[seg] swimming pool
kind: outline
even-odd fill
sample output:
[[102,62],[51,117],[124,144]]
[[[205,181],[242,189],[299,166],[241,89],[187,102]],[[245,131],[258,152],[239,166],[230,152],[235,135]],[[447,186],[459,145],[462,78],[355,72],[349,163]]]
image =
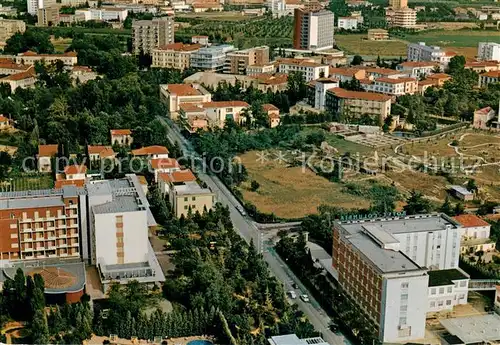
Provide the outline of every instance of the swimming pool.
[[187,343],[187,345],[212,345],[214,344],[210,341],[206,340],[192,340]]

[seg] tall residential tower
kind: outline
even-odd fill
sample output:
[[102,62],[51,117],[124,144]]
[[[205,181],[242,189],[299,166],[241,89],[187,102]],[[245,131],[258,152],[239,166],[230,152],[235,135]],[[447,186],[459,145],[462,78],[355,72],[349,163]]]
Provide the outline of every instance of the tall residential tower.
[[306,50],[323,50],[333,48],[334,42],[334,14],[328,10],[310,11],[299,9],[295,9],[294,16],[294,38],[293,45],[295,49]]
[[141,51],[146,54],[151,54],[153,49],[170,44],[174,43],[174,18],[169,16],[151,20],[145,20],[133,21],[132,28],[133,34],[132,36],[133,52],[138,55]]

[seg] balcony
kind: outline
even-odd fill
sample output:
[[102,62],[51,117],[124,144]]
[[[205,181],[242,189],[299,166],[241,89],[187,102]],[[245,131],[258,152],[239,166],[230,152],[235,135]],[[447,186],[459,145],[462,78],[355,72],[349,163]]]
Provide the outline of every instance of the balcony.
[[79,246],[79,242],[74,242],[76,243],[72,243],[71,246],[72,247],[78,247]]
[[31,228],[27,228],[25,229],[21,229],[21,232],[24,233],[29,233],[33,232],[33,229]]
[[24,242],[32,242],[33,240],[33,238],[29,237],[25,237],[21,240]]
[[71,209],[77,209],[78,207],[78,205],[77,204],[74,204],[70,205],[66,208]]
[[20,223],[26,223],[34,221],[30,218],[22,218],[24,219],[20,219]]

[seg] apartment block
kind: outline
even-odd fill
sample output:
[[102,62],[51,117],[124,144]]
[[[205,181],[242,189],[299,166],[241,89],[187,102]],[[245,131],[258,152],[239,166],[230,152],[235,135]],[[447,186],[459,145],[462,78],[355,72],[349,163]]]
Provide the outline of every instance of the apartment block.
[[0,83],[4,83],[9,84],[12,94],[19,88],[25,88],[34,87],[37,79],[35,71],[32,65],[28,71],[9,75],[0,79]]
[[123,8],[111,7],[100,7],[102,8],[97,8],[79,9],[75,11],[75,16],[79,16],[85,21],[94,20],[107,22],[112,21],[116,21],[121,22],[125,21],[128,15],[128,10]]
[[[495,250],[496,242],[490,239],[490,233],[491,225],[487,222],[475,215],[460,215],[453,218],[462,225],[461,242],[461,253],[464,254],[475,253],[479,251],[488,252]],[[494,110],[492,112],[494,117],[495,115]],[[476,121],[476,115],[474,119]],[[487,108],[483,110],[489,109]]]
[[217,46],[203,47],[198,50],[191,55],[191,65],[193,68],[197,68],[209,71],[219,72],[223,72],[226,60],[226,55],[231,52],[235,50],[234,46],[230,45],[219,45]]
[[292,72],[301,72],[306,82],[309,82],[316,79],[323,77],[328,77],[329,71],[329,66],[321,64],[315,62],[311,59],[287,58],[277,59],[277,69],[279,73],[288,74]]
[[162,84],[160,87],[160,98],[166,103],[171,114],[174,118],[178,115],[175,114],[179,111],[181,104],[192,103],[202,103],[211,101],[211,95],[204,87],[199,84]]
[[433,73],[434,71],[440,65],[436,62],[426,61],[427,62],[413,61],[408,61],[400,64],[396,66],[396,69],[401,72],[406,74],[410,77],[414,78],[418,78],[425,77]]
[[500,61],[470,61],[472,62],[467,62],[464,67],[466,69],[470,69],[476,72],[476,73],[480,73],[500,70]]
[[246,75],[251,76],[253,76],[265,74],[274,74],[276,70],[276,67],[273,62],[268,64],[258,64],[246,67]]
[[412,28],[416,27],[417,12],[414,10],[410,8],[401,8],[403,9],[398,9],[394,11],[391,21],[391,25],[395,27]]
[[363,92],[351,91],[340,88],[333,88],[326,91],[325,108],[338,116],[345,118],[354,117],[358,118],[366,114],[377,118],[380,125],[382,125],[385,119],[391,113],[391,97],[386,95],[370,92]]
[[31,51],[26,52],[17,54],[15,60],[17,64],[34,65],[38,61],[43,61],[48,64],[57,62],[58,61],[62,61],[64,65],[69,66],[78,65],[77,53],[72,51],[61,54],[38,54]]
[[441,312],[447,310],[451,311],[457,305],[462,305],[467,304],[468,294],[468,285],[470,278],[470,276],[459,268],[446,270],[429,271],[428,306],[428,313]]
[[151,20],[145,20],[133,21],[132,26],[132,45],[134,54],[139,54],[141,51],[146,54],[152,54],[153,49],[174,43],[174,18],[169,16]]
[[181,105],[181,109],[180,114],[182,119],[187,120],[195,118],[202,118],[207,120],[209,126],[223,128],[227,120],[231,119],[239,125],[247,120],[241,115],[244,110],[249,108],[249,104],[242,101],[217,101],[213,102],[207,102],[199,104],[187,104]]
[[389,35],[387,30],[383,29],[369,29],[367,35],[367,39],[369,40],[378,41],[387,40],[389,39]]
[[176,217],[187,216],[190,212],[194,214],[194,213],[198,212],[202,213],[211,209],[215,203],[215,194],[208,188],[201,187],[197,182],[195,177],[190,170],[182,170],[169,173],[164,173],[159,175],[159,181],[160,189],[168,193],[168,197],[174,213]]
[[408,0],[389,0],[389,6],[393,8],[394,9],[400,9],[408,7]]
[[227,53],[225,62],[223,70],[224,73],[233,74],[246,74],[246,71],[249,66],[258,65],[264,65],[269,63],[269,46],[261,46]]
[[43,26],[41,27],[50,26],[57,26],[60,20],[59,13],[59,7],[57,6],[49,6],[51,7],[47,7],[39,8],[37,11],[37,26]]
[[37,15],[38,9],[40,9],[48,7],[56,6],[56,0],[27,0],[27,10],[29,14],[33,15]]
[[381,93],[393,96],[400,96],[408,94],[412,95],[418,92],[418,84],[417,79],[409,77],[403,78],[393,78],[384,77],[376,79],[372,82],[368,84],[365,88],[368,91]]
[[500,43],[488,42],[480,42],[478,45],[478,51],[477,55],[478,59],[488,61],[494,60],[496,61],[500,61]]
[[295,49],[306,50],[323,50],[333,48],[334,42],[334,14],[327,10],[304,10],[297,7],[294,12],[294,27],[293,46]]
[[79,228],[79,215],[83,212],[85,203],[84,190],[71,186],[66,186],[61,189],[47,190],[33,190],[29,191],[0,193],[0,260],[18,260],[39,259],[59,257],[80,257],[81,243]]
[[201,48],[201,45],[197,44],[172,43],[168,45],[153,49],[152,52],[152,67],[168,68],[172,68],[182,70],[190,68],[191,64],[190,62],[191,58],[191,54]]
[[4,19],[0,19],[0,46],[4,46],[7,40],[17,32],[22,33],[26,32],[26,24],[21,20]]
[[334,88],[339,88],[339,80],[331,78],[320,78],[312,81],[308,85],[308,103],[316,109],[321,110],[325,110],[325,104],[326,94],[327,90]]
[[438,63],[441,67],[443,69],[447,67],[452,57],[454,57],[456,54],[452,52],[446,51],[437,46],[427,46],[424,41],[417,43],[412,43],[408,45],[407,53],[408,61],[412,62],[433,62]]
[[499,83],[500,81],[500,71],[491,71],[479,75],[479,87],[486,87],[488,84],[493,83]]

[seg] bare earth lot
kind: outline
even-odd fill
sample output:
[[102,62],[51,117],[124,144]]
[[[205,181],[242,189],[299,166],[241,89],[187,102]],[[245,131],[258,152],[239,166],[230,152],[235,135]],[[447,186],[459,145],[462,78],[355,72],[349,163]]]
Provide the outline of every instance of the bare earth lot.
[[[341,184],[331,182],[307,169],[303,171],[302,167],[288,167],[275,161],[271,161],[261,164],[257,159],[257,152],[253,151],[245,154],[240,157],[249,174],[249,182],[243,184],[241,190],[245,199],[251,202],[261,211],[267,213],[274,212],[277,216],[287,218],[296,218],[317,212],[317,207],[323,204],[347,208],[362,208],[369,207],[369,201],[363,198],[343,193]],[[255,180],[261,185],[257,192],[250,191],[249,184],[251,180]]]

